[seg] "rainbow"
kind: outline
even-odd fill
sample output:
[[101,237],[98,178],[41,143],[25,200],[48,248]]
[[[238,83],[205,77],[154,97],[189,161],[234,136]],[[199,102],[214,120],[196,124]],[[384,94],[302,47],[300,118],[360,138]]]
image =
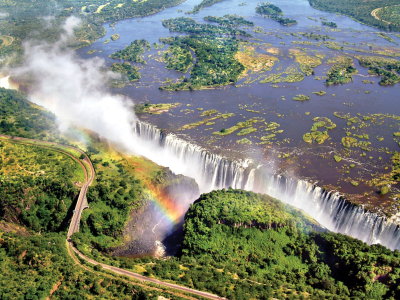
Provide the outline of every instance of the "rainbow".
[[152,184],[146,184],[147,189],[148,193],[149,199],[153,201],[162,212],[169,221],[174,224],[178,224],[182,220],[185,213],[185,209],[173,201],[172,198],[162,191],[158,189]]
[[[164,215],[170,223],[175,225],[179,223],[183,220],[184,214],[186,213],[186,209],[177,203],[168,195],[149,181],[145,180],[143,182],[146,188],[146,193],[149,200],[155,202],[156,206]],[[70,128],[77,134],[78,134],[81,141],[89,145],[91,140],[90,136],[88,132],[79,128]]]

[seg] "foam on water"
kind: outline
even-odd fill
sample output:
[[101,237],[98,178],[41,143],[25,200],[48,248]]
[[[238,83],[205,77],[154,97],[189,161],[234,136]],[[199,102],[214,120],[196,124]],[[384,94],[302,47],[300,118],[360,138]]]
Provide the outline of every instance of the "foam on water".
[[194,178],[198,184],[202,193],[217,189],[228,188],[243,189],[260,193],[264,193],[303,210],[328,229],[335,232],[346,234],[370,244],[379,243],[393,250],[400,249],[400,228],[398,224],[379,215],[368,211],[345,200],[339,193],[327,191],[306,181],[272,174],[264,167],[256,168],[249,167],[249,161],[231,161],[221,156],[210,153],[198,145],[191,143],[179,138],[172,134],[164,134],[154,126],[143,122],[136,122],[135,133],[140,142],[147,143],[149,147],[158,148],[163,154],[164,159],[162,164],[168,167],[174,172]]

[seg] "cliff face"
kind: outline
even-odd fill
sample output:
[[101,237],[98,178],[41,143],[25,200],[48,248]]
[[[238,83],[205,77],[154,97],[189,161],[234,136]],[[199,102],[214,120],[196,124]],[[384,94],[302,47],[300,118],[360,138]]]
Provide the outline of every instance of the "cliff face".
[[183,217],[189,206],[200,194],[198,186],[194,179],[181,175],[176,175],[167,168],[164,168],[155,174],[152,181],[148,183],[143,195],[143,205],[138,209],[131,212],[130,219],[124,230],[124,244],[114,249],[113,254],[119,256],[140,257],[144,255],[155,255],[160,246],[160,242],[165,243],[169,254],[176,252],[176,246],[181,244]]

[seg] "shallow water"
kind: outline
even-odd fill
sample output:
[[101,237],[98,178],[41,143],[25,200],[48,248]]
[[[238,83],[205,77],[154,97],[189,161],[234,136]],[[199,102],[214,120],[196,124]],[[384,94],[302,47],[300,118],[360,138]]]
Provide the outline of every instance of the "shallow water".
[[[349,159],[355,160],[360,164],[349,174],[345,174],[338,169],[346,160],[338,164],[331,160],[321,157],[320,153],[338,152],[342,151],[341,138],[345,136],[346,120],[335,117],[332,112],[350,113],[353,118],[358,112],[362,115],[377,113],[400,115],[400,107],[398,103],[399,84],[385,87],[378,85],[379,77],[368,77],[367,69],[360,66],[355,58],[354,62],[359,72],[351,83],[326,87],[322,81],[314,80],[315,76],[307,76],[303,81],[294,83],[278,83],[275,89],[271,83],[261,84],[257,82],[250,84],[243,84],[248,78],[241,79],[237,84],[219,88],[196,91],[182,91],[176,92],[160,91],[158,88],[167,77],[177,79],[182,73],[165,69],[165,64],[153,59],[157,52],[167,50],[167,44],[163,49],[147,51],[143,56],[148,63],[145,65],[137,64],[142,74],[142,79],[119,89],[113,89],[114,93],[122,94],[128,96],[135,102],[167,103],[178,102],[183,104],[165,114],[152,116],[142,115],[141,118],[159,127],[175,133],[218,152],[226,154],[226,149],[239,152],[243,156],[249,156],[261,161],[271,161],[279,172],[286,172],[294,176],[310,177],[324,184],[339,185],[339,181],[348,176],[368,176],[372,172],[384,172],[383,168],[390,164],[391,154],[376,150],[383,147],[391,151],[398,150],[398,141],[393,138],[393,132],[400,131],[399,121],[386,118],[381,126],[370,126],[356,133],[369,133],[374,151],[368,152],[366,157],[360,157],[362,150],[355,148]],[[383,49],[399,51],[396,45],[376,36],[378,30],[358,23],[347,17],[319,11],[312,8],[307,1],[286,0],[270,2],[281,7],[286,17],[298,20],[298,24],[287,28],[274,21],[255,14],[255,9],[259,1],[249,1],[243,6],[238,6],[244,0],[226,0],[204,9],[195,15],[185,15],[184,12],[192,9],[200,0],[188,0],[180,5],[144,18],[137,18],[121,21],[111,28],[108,23],[104,25],[107,31],[106,35],[88,47],[77,50],[77,55],[82,58],[98,56],[104,58],[108,65],[119,61],[107,57],[111,54],[122,49],[136,39],[147,39],[151,44],[161,38],[182,33],[172,33],[162,26],[161,20],[182,16],[191,17],[198,22],[206,22],[202,19],[207,15],[218,16],[236,13],[255,23],[269,33],[279,34],[282,38],[270,35],[254,33],[252,28],[246,30],[262,42],[250,40],[259,43],[269,43],[280,49],[279,62],[275,64],[273,74],[281,66],[283,70],[294,63],[294,59],[288,57],[289,50],[298,47],[314,50],[324,55],[323,64],[315,68],[316,76],[324,76],[330,67],[326,61],[331,57],[339,55],[370,54],[351,51],[334,51],[323,46],[319,47],[291,44],[292,41],[299,41],[298,37],[284,35],[293,32],[313,32],[336,37],[335,42],[344,42],[355,43],[357,48],[368,50],[362,43],[373,44],[374,50]],[[283,133],[277,135],[278,144],[270,146],[255,145],[259,140],[259,136],[268,134],[259,128],[257,132],[248,136],[238,137],[234,134],[219,138],[212,136],[212,132],[235,125],[236,123],[253,117],[262,117],[267,122],[278,122]],[[302,136],[311,129],[313,117],[328,117],[338,126],[329,132],[331,139],[326,141],[321,145],[309,145],[303,141]],[[217,120],[213,126],[202,125],[190,130],[179,131],[180,126],[202,120],[201,113],[197,108],[205,110],[216,109],[222,113],[235,113],[234,117]],[[309,27],[322,24],[307,17],[317,18],[324,17],[337,24],[341,32],[331,32],[322,27],[320,31]],[[341,182],[342,191],[356,194],[364,191],[366,187],[362,185],[355,187],[349,183]],[[280,153],[292,153],[297,150],[296,160],[288,162],[279,158]],[[310,101],[293,101],[292,97],[298,94],[310,95]],[[252,141],[253,146],[239,145],[235,141],[245,137]],[[103,44],[114,33],[120,34],[120,39]],[[252,109],[261,112],[257,114],[239,108],[239,105],[248,105],[247,109]],[[319,96],[311,93],[320,90],[326,91],[327,95]],[[375,84],[363,84],[362,79],[374,80]],[[396,42],[400,43],[400,39],[394,35],[390,35]],[[86,54],[90,50],[97,50],[93,55]],[[384,141],[377,141],[376,136],[383,137]],[[301,41],[314,41],[303,37]],[[280,143],[287,138],[291,142]],[[195,111],[186,114],[186,109]],[[248,75],[254,79],[259,75]],[[211,126],[213,130],[204,130]]]

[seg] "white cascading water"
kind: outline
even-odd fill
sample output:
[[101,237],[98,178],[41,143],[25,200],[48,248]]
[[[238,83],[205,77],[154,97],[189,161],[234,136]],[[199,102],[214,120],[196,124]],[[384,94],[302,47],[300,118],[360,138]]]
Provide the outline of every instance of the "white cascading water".
[[352,204],[341,197],[338,193],[328,192],[321,188],[303,180],[293,179],[271,174],[261,168],[250,168],[247,161],[238,162],[230,161],[219,155],[211,154],[199,146],[183,140],[172,134],[164,134],[154,126],[143,122],[136,122],[135,132],[139,140],[153,148],[162,148],[163,156],[169,158],[162,165],[169,167],[173,172],[194,178],[200,187],[200,192],[205,193],[215,189],[230,188],[250,190],[259,193],[264,193],[303,210],[328,229],[334,232],[346,234],[370,244],[379,243],[393,250],[400,249],[400,228],[398,224],[375,213],[369,212],[358,206]]

